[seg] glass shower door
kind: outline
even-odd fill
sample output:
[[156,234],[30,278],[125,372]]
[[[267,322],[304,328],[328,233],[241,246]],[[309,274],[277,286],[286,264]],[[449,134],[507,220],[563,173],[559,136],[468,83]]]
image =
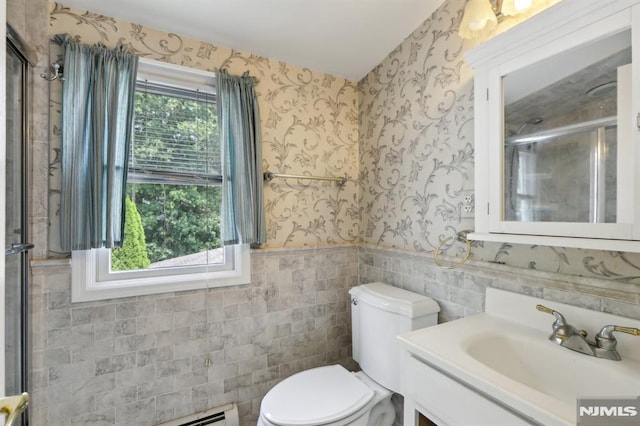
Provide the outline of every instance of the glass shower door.
[[[27,391],[27,372],[28,312],[27,308],[28,286],[28,250],[34,246],[27,242],[27,224],[28,216],[27,201],[28,177],[27,156],[27,69],[28,63],[25,57],[14,43],[9,33],[7,39],[6,80],[6,136],[5,239],[5,395],[18,395]],[[17,424],[28,425],[26,413]]]

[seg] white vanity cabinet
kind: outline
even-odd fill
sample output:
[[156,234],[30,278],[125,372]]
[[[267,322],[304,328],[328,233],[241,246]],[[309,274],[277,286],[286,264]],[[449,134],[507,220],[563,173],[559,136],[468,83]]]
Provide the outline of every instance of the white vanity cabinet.
[[418,417],[423,415],[422,424],[425,419],[440,426],[453,425],[498,426],[510,426],[529,425],[533,424],[508,408],[490,399],[486,396],[442,372],[424,361],[411,355],[407,361],[407,385],[404,403],[404,426],[417,426],[421,424]]
[[487,288],[484,313],[401,334],[397,337],[405,351],[404,370],[404,426],[438,425],[509,426],[525,425],[566,426],[580,424],[582,415],[587,425],[589,413],[578,414],[579,399],[627,398],[636,401],[640,380],[640,336],[616,332],[616,349],[622,359],[617,361],[586,355],[554,343],[549,339],[554,317],[537,309],[540,304],[562,313],[571,325],[594,335],[606,324],[622,324],[627,327],[640,328],[640,319],[627,318],[494,288]]
[[468,238],[488,241],[640,252],[640,67],[640,0],[564,0],[468,52],[465,57],[474,70],[475,122],[475,231]]

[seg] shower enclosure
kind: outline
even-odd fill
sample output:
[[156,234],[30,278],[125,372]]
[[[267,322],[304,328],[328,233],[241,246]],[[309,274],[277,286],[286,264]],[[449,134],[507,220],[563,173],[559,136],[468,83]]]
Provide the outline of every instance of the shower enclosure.
[[619,213],[619,187],[627,182],[619,182],[618,176],[626,170],[619,166],[625,161],[619,157],[630,138],[624,125],[631,115],[631,31],[622,31],[591,45],[583,46],[504,76],[503,167],[503,220],[522,223],[611,224],[626,220]]
[[[27,391],[28,335],[28,252],[34,245],[28,242],[28,165],[27,161],[28,131],[28,72],[30,51],[13,30],[7,26],[6,86],[6,193],[5,292],[5,395],[16,395]],[[27,411],[26,411],[17,424],[28,425]]]
[[616,223],[617,181],[617,121],[615,116],[591,120],[524,135],[516,135],[505,140],[505,220],[529,222],[535,221],[562,222]]

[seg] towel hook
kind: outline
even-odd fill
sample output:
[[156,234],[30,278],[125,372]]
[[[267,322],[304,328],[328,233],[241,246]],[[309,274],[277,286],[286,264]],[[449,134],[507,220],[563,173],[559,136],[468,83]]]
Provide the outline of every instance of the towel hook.
[[44,79],[48,81],[52,81],[57,80],[64,81],[63,70],[63,66],[59,63],[52,63],[49,67],[49,74],[40,74],[40,76]]

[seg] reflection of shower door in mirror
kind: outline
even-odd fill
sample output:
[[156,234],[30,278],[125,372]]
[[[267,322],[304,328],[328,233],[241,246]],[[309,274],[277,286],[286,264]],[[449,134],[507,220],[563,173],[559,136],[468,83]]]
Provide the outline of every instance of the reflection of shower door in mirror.
[[[27,220],[28,216],[27,201],[27,133],[27,60],[8,36],[7,43],[6,76],[6,185],[5,190],[6,204],[5,231],[6,235],[5,268],[5,395],[16,395],[27,391],[27,314],[28,251],[34,245],[27,243]],[[25,412],[21,424],[26,425],[27,421]]]

